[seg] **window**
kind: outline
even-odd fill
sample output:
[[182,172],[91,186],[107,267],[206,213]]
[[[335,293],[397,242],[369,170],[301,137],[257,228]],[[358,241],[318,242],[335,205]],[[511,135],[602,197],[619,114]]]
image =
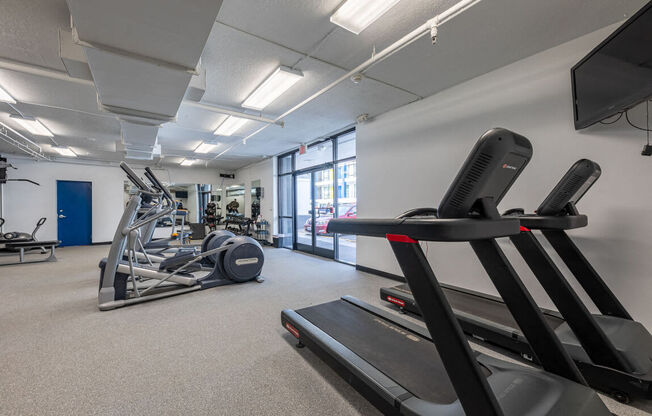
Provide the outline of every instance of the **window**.
[[357,218],[356,158],[356,137],[355,130],[350,130],[309,146],[303,155],[299,154],[298,150],[279,156],[278,161],[279,231],[282,247],[291,248],[329,257],[335,256],[340,261],[356,264],[356,235],[328,234],[327,229],[328,221],[334,217],[345,218]]
[[301,156],[298,151],[295,154],[296,166],[296,170],[300,170],[311,167],[334,161],[333,160],[333,144],[331,140],[328,140],[309,146],[306,153]]
[[[357,212],[356,177],[356,159],[340,162],[337,169],[338,174],[337,179],[338,195],[337,208],[338,218],[357,218]],[[337,239],[338,249],[338,260],[349,263],[355,264],[356,260],[356,235],[350,235],[340,234]]]
[[356,131],[352,131],[343,135],[342,135],[337,138],[337,160],[341,160],[353,157],[355,157],[356,153]]
[[291,173],[293,169],[292,168],[292,155],[286,155],[288,156],[279,157],[278,161],[279,163],[278,169],[279,173],[279,175],[282,174]]
[[279,215],[282,217],[292,217],[293,211],[293,199],[292,178],[292,174],[288,175],[284,175],[279,177]]

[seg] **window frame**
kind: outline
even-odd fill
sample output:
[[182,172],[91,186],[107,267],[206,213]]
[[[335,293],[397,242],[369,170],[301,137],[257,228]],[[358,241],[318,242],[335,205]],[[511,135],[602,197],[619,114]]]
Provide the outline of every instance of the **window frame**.
[[[318,146],[326,142],[330,142],[332,146],[332,151],[331,160],[323,163],[301,169],[297,169],[297,156],[299,149],[298,147],[277,155],[277,183],[279,194],[277,203],[279,228],[283,231],[282,227],[283,219],[290,219],[293,225],[292,236],[292,249],[296,250],[296,186],[294,177],[305,173],[323,169],[333,169],[332,181],[334,214],[334,218],[338,218],[340,214],[338,202],[338,177],[337,168],[339,164],[348,162],[357,159],[357,154],[340,159],[338,159],[338,139],[342,136],[349,134],[356,131],[356,127],[353,126],[319,140],[314,141],[308,145],[308,149]],[[291,176],[292,208],[291,216],[285,215],[281,215],[281,183],[282,177]],[[346,264],[352,264],[339,260],[339,243],[338,234],[334,234],[334,260]],[[281,164],[283,159],[291,156],[291,170],[282,174]],[[288,248],[282,244],[281,248]]]

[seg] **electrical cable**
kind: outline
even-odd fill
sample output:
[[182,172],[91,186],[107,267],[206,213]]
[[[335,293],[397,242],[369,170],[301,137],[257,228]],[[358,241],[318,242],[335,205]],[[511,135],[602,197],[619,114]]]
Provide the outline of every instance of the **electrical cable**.
[[629,125],[639,130],[645,131],[649,133],[650,132],[649,123],[649,100],[647,100],[646,103],[647,116],[648,120],[647,124],[647,128],[640,127],[633,124],[629,118],[628,111],[630,110],[625,110],[625,117]]
[[604,119],[599,122],[601,124],[608,125],[613,124],[620,120],[622,117],[623,113],[622,111],[618,113],[618,117],[613,120],[614,121],[605,122]]

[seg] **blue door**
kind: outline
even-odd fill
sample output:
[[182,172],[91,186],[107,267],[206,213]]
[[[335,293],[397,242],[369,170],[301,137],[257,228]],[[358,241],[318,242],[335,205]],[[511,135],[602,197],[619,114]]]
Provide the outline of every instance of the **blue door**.
[[92,241],[92,182],[70,181],[57,180],[57,209],[58,239],[62,242],[61,246],[91,245]]

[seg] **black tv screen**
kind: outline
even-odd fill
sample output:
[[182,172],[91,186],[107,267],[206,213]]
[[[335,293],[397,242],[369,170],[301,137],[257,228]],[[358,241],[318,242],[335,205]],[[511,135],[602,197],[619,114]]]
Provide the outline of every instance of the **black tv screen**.
[[186,191],[175,191],[175,197],[178,198],[183,199],[187,199],[188,197],[188,192]]
[[572,68],[571,73],[574,105],[575,129],[582,129],[634,106],[652,96],[652,0]]

